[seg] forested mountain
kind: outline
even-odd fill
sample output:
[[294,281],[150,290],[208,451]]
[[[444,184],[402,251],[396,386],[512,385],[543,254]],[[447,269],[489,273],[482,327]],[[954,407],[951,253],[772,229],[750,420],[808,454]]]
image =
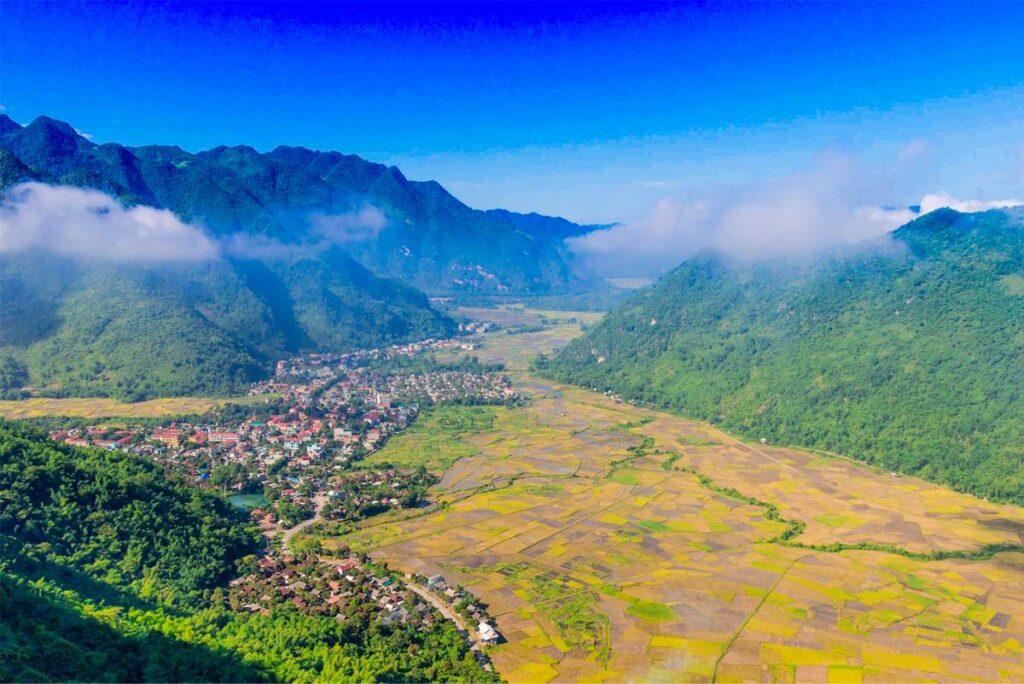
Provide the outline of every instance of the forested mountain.
[[[344,351],[451,334],[454,322],[431,308],[424,294],[406,285],[377,277],[332,243],[300,246],[253,190],[259,181],[244,181],[241,174],[169,148],[147,148],[136,153],[117,145],[93,145],[67,125],[43,118],[24,128],[0,114],[0,187],[9,188],[25,180],[85,186],[110,192],[129,203],[172,208],[210,230],[272,232],[277,240],[249,243],[249,252],[225,244],[219,257],[196,260],[162,261],[105,260],[102,243],[91,247],[95,258],[60,254],[59,245],[37,244],[21,249],[5,248],[0,258],[0,391],[9,393],[24,385],[52,394],[105,395],[134,400],[159,395],[236,393],[270,372],[276,359],[291,353],[310,350]],[[310,192],[270,172],[274,179],[262,178],[269,191],[287,197]],[[13,222],[3,229],[13,233],[22,229]],[[231,156],[226,149],[205,156]]]
[[691,258],[646,291],[640,292],[547,364],[544,372],[558,379],[622,393],[626,397],[708,420],[750,438],[835,451],[890,469],[911,473],[980,495],[1024,503],[1024,249],[1024,211],[1020,208],[971,214],[939,209],[895,231],[891,245],[798,268],[779,264],[743,265],[709,253]]
[[484,212],[468,208],[437,183],[410,181],[396,168],[370,162],[357,156],[282,146],[264,154],[246,146],[218,147],[195,155],[171,146],[126,147],[115,143],[95,145],[67,124],[43,116],[23,127],[0,113],[0,148],[7,153],[0,161],[0,173],[8,179],[7,164],[20,164],[52,182],[100,189],[131,203],[170,209],[187,221],[199,221],[217,235],[242,232],[296,243],[315,238],[316,229],[334,218],[370,205],[382,211],[386,220],[366,232],[348,232],[341,241],[345,250],[374,272],[395,277],[430,293],[476,293],[561,294],[599,287],[598,280],[575,270],[563,238],[590,230],[561,219],[501,211]]
[[161,470],[150,462],[118,452],[73,448],[51,442],[44,433],[0,420],[0,681],[439,681],[454,680],[490,681],[493,677],[481,669],[452,623],[443,620],[423,632],[406,625],[387,625],[356,612],[342,623],[326,616],[304,614],[282,604],[263,614],[232,610],[224,598],[227,581],[239,573],[238,567],[253,563],[258,536],[221,498],[165,479]]
[[445,335],[453,331],[453,321],[431,308],[424,294],[393,281],[377,278],[335,248],[311,258],[256,261],[220,259],[196,264],[139,265],[77,260],[37,250],[3,254],[0,272],[0,382],[7,393],[24,384],[71,396],[105,395],[134,400],[160,395],[222,395],[244,391],[247,384],[270,373],[275,359],[302,350],[344,351]]

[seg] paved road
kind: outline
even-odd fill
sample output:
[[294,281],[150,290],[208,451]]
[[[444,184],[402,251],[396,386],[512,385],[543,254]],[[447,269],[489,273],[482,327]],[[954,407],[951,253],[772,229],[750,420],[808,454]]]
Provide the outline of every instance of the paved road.
[[282,550],[284,554],[290,555],[291,551],[289,547],[289,542],[295,535],[304,529],[318,522],[322,519],[322,511],[327,502],[327,497],[321,494],[314,497],[315,508],[313,517],[299,523],[285,531],[282,538]]

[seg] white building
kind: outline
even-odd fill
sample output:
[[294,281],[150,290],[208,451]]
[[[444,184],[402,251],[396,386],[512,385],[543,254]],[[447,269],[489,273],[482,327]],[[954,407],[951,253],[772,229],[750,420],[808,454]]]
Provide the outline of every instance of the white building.
[[478,635],[481,642],[488,644],[494,644],[498,642],[500,635],[491,625],[486,622],[480,622],[478,626]]

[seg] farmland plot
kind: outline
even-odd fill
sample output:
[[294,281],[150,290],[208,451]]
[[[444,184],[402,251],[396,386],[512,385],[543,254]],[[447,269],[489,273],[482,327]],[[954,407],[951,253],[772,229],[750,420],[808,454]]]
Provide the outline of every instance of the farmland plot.
[[[493,422],[450,437],[471,446],[445,470],[432,495],[444,503],[425,516],[382,518],[338,540],[410,573],[438,574],[463,585],[486,602],[507,642],[493,648],[496,667],[511,682],[644,679],[649,680],[794,681],[1024,680],[1024,554],[1013,549],[1024,542],[1024,508],[992,504],[915,479],[878,472],[841,458],[737,441],[707,425],[621,404],[596,393],[524,379],[520,388],[534,398],[526,408],[493,410]],[[403,463],[401,441],[395,440],[377,457]]]

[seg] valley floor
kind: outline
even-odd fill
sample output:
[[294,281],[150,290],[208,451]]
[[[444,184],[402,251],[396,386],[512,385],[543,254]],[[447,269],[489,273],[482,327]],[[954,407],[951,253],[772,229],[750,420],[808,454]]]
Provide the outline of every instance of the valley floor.
[[[464,586],[487,603],[507,641],[491,653],[497,670],[511,682],[594,679],[771,679],[903,681],[940,675],[946,679],[1024,680],[1024,552],[989,553],[984,560],[924,558],[934,551],[970,552],[992,544],[1022,545],[1024,509],[986,503],[919,480],[880,473],[847,461],[793,450],[744,445],[708,426],[618,403],[598,394],[523,378],[519,387],[535,399],[526,409],[498,409],[493,429],[463,436],[478,453],[460,459],[446,471],[434,494],[449,505],[425,516],[373,522],[339,540],[409,574],[440,575]],[[894,546],[887,551],[810,548],[806,545],[863,543]],[[791,521],[803,522],[805,530],[786,541]],[[779,514],[770,515],[766,503],[776,504]]]
[[[517,389],[533,398],[525,408],[490,408],[492,421],[470,420],[446,437],[445,447],[459,456],[454,462],[427,462],[444,474],[430,496],[443,504],[426,513],[387,515],[333,541],[368,553],[396,569],[462,584],[486,604],[506,642],[490,648],[495,667],[509,682],[629,680],[809,681],[1024,680],[1024,508],[992,504],[916,479],[879,472],[841,458],[738,441],[705,424],[630,406],[593,392],[558,385],[520,374]],[[411,442],[395,439],[378,457],[404,463],[432,457]],[[510,347],[510,337],[498,332],[489,338]]]

